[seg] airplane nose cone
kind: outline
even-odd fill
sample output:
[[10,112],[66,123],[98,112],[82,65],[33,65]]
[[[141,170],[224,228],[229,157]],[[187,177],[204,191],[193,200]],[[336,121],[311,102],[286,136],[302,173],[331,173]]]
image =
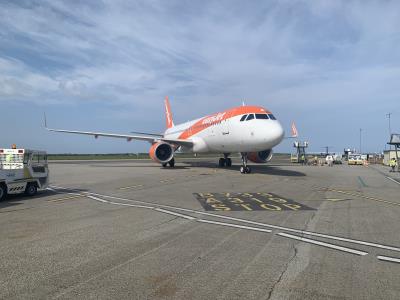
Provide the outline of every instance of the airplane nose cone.
[[280,143],[283,140],[284,136],[284,130],[280,123],[277,121],[275,121],[274,124],[271,129],[271,139],[272,139],[274,144],[276,145]]

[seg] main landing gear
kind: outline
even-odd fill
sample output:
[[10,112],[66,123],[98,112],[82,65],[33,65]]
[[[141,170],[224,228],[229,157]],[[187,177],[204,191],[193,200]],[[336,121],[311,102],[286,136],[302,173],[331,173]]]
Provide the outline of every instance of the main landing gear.
[[240,167],[240,171],[242,174],[251,173],[251,169],[248,165],[247,167],[247,153],[241,153],[242,162],[242,166]]
[[219,167],[231,167],[232,165],[232,161],[230,157],[229,159],[229,154],[231,153],[224,153],[224,158],[220,158],[219,161]]
[[165,167],[163,168],[167,167],[168,163],[171,168],[174,168],[175,162],[174,158],[173,158],[167,163],[162,163],[162,167]]

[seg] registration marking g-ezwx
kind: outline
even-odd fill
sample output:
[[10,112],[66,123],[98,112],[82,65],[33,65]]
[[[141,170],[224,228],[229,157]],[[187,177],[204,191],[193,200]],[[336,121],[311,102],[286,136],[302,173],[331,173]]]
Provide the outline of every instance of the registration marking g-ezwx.
[[284,198],[275,194],[271,193],[257,192],[259,193],[194,193],[194,195],[206,211],[252,211],[256,210],[271,211],[287,211],[310,210],[314,210],[314,209],[289,199]]

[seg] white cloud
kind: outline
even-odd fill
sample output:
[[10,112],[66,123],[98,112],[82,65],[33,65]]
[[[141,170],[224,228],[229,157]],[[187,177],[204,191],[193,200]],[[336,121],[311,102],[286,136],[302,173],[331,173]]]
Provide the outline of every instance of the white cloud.
[[[76,105],[91,103],[105,107],[116,106],[112,111],[120,117],[133,108],[140,112],[160,107],[157,111],[162,114],[161,100],[166,94],[170,95],[176,116],[185,114],[189,118],[237,104],[244,100],[269,106],[281,110],[290,107],[304,111],[324,108],[330,102],[342,107],[350,103],[374,103],[379,98],[382,105],[388,108],[397,104],[400,52],[396,51],[400,45],[400,4],[396,1],[265,1],[256,2],[228,1],[224,2],[136,1],[70,2],[49,0],[26,4],[14,2],[3,4],[0,10],[0,101],[21,101],[39,104]],[[369,104],[362,107],[368,112]]]

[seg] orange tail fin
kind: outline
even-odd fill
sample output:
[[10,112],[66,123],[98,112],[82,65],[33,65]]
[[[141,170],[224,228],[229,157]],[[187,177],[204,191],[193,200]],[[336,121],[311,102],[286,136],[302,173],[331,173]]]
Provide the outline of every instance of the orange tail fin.
[[168,129],[174,126],[173,119],[172,115],[169,100],[167,95],[165,98],[165,105],[166,119],[166,123],[167,129]]
[[294,122],[293,121],[291,127],[292,131],[291,134],[292,132],[292,137],[298,137],[298,132],[296,126]]

